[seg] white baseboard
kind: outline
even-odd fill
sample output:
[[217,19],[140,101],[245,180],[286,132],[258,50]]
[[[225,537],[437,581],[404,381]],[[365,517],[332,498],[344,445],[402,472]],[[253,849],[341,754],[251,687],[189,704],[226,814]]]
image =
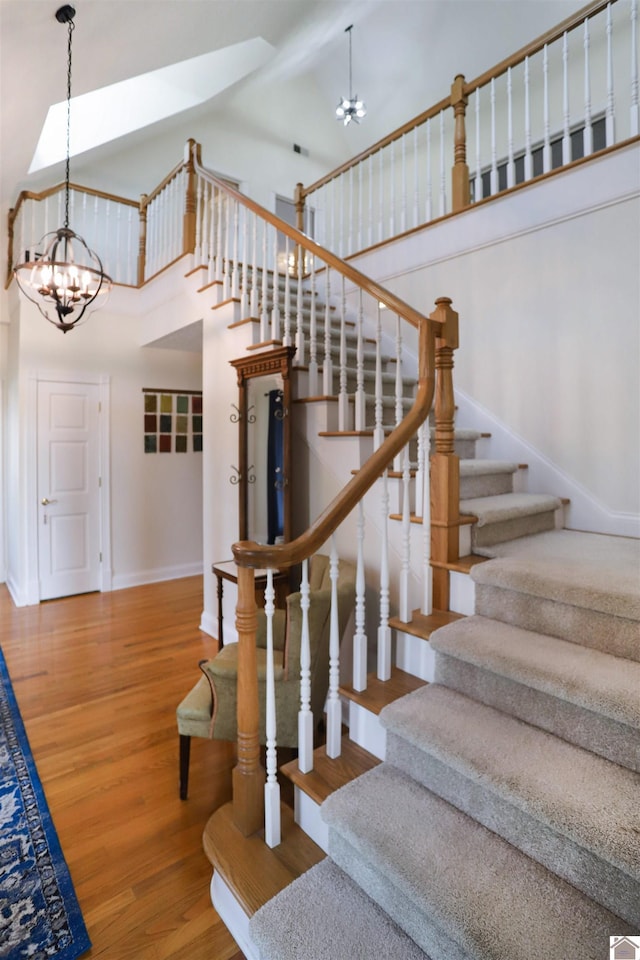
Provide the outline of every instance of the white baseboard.
[[217,615],[214,616],[206,610],[202,612],[200,624],[200,629],[212,637],[218,639],[218,622]]
[[219,873],[214,870],[210,887],[210,892],[212,904],[239,947],[246,960],[260,960],[260,953],[249,933],[249,918],[232,892]]
[[28,599],[25,597],[13,578],[9,575],[5,581],[8,590],[15,606],[19,607],[28,605]]
[[203,565],[201,561],[193,563],[133,572],[128,574],[113,575],[113,589],[116,590],[158,582],[195,576],[203,574]]

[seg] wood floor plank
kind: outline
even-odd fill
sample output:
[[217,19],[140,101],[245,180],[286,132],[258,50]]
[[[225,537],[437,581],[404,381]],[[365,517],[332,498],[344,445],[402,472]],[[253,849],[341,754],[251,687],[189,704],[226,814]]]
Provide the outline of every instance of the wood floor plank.
[[44,789],[93,944],[87,957],[105,960],[244,960],[235,943],[212,906],[209,894],[211,867],[202,847],[202,834],[211,814],[230,799],[234,745],[193,739],[189,799],[182,803],[178,797],[178,741],[174,709],[199,676],[197,661],[216,655],[217,643],[197,628],[202,612],[202,578],[195,577],[107,593],[83,595],[16,609],[5,587],[0,585],[0,641]]

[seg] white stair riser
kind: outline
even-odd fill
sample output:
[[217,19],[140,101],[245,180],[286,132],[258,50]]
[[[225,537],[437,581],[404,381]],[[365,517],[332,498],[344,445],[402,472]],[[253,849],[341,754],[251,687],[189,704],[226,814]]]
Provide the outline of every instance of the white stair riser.
[[295,786],[294,797],[294,809],[295,821],[309,837],[328,854],[328,828],[322,819],[320,813],[320,805],[316,802],[297,786]]
[[260,960],[260,953],[249,932],[249,917],[219,873],[214,870],[210,887],[211,900],[214,908],[238,945],[246,960]]
[[349,706],[349,731],[350,739],[379,759],[384,761],[386,754],[386,731],[380,722],[378,716],[352,701]]
[[435,655],[428,641],[404,632],[397,629],[396,634],[396,666],[405,672],[418,677],[428,682],[433,682],[435,670]]

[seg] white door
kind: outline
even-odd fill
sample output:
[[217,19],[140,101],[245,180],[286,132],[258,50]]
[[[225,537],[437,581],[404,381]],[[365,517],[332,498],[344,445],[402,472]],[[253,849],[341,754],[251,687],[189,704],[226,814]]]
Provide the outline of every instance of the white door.
[[41,600],[98,590],[100,586],[100,494],[99,453],[99,386],[94,384],[40,381],[38,385],[37,410],[38,488],[38,553],[40,596]]

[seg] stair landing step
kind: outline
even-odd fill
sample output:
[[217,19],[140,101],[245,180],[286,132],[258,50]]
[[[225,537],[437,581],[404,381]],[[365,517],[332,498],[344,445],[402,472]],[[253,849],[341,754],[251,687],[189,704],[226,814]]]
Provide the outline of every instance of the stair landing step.
[[430,565],[434,568],[449,570],[455,572],[467,574],[477,565],[487,561],[489,557],[482,556],[475,554],[470,554],[453,561],[430,561]]
[[412,613],[412,620],[406,623],[398,618],[390,618],[389,626],[395,629],[423,639],[428,640],[433,632],[438,629],[465,617],[464,615],[456,612],[435,610],[430,615],[424,614],[417,608]]
[[208,859],[233,893],[247,915],[251,916],[278,893],[325,857],[325,853],[294,821],[293,810],[281,803],[282,832],[282,843],[271,850],[264,841],[264,831],[259,831],[246,838],[234,824],[232,814],[232,804],[228,803],[216,810],[207,822],[203,836],[203,848]]
[[342,737],[341,756],[334,759],[328,757],[325,746],[317,747],[313,755],[314,769],[306,774],[299,771],[297,758],[280,767],[281,772],[315,802],[321,804],[330,794],[378,764],[380,760],[347,737]]
[[425,685],[426,681],[392,666],[390,679],[386,681],[380,681],[374,673],[368,675],[367,682],[367,689],[363,691],[357,691],[350,685],[341,685],[338,690],[342,696],[375,714],[378,715],[384,707],[403,696]]

